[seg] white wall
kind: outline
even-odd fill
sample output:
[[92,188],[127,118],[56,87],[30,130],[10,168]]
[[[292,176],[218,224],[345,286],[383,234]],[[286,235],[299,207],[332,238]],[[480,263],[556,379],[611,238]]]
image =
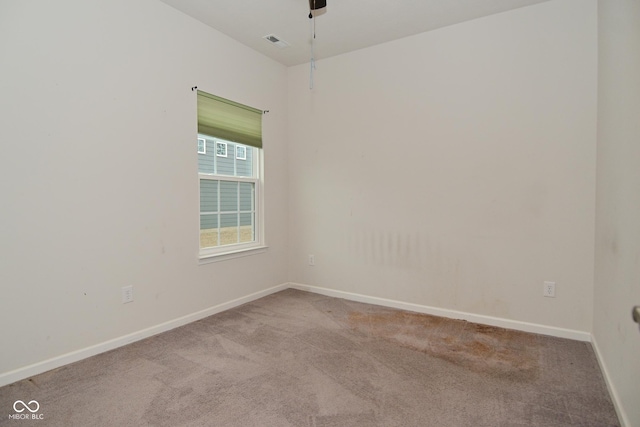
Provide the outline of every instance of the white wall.
[[[629,319],[630,304],[639,302],[638,210],[637,134],[640,19],[635,1],[600,2],[597,40],[595,0],[554,1],[469,22],[318,62],[314,90],[308,90],[308,66],[287,69],[155,0],[101,2],[0,0],[0,116],[0,287],[2,306],[0,313],[0,374],[64,355],[290,281],[344,291],[582,331],[593,330],[608,373],[631,426],[640,423],[634,397],[638,395],[637,331]],[[265,118],[267,253],[220,263],[197,266],[198,199],[196,171],[194,86],[271,112]],[[593,300],[596,110],[599,116],[595,296]],[[557,299],[541,298],[542,280],[558,281]],[[136,302],[122,306],[119,288],[133,283]],[[306,266],[309,253],[316,254],[316,267]],[[600,45],[600,74],[597,82],[598,41]]]
[[[597,27],[596,0],[570,0],[549,2],[437,30],[317,62],[314,90],[309,90],[309,66],[289,68],[290,281],[348,292],[579,331],[590,331],[592,323],[596,131]],[[542,298],[543,280],[557,281],[557,298]],[[315,267],[307,266],[307,254],[315,254]],[[316,43],[323,43],[320,30]]]
[[[286,136],[286,68],[155,0],[87,2],[83,0],[37,1],[0,0],[0,196],[0,289],[1,293],[0,326],[0,374],[92,346],[286,282],[287,207]],[[196,97],[193,86],[270,112],[265,118],[266,199],[267,253],[199,267],[197,259],[199,216],[196,147]],[[134,303],[121,304],[121,286],[134,285]]]
[[628,426],[640,426],[640,408],[638,404],[640,393],[640,332],[637,325],[631,321],[631,307],[640,304],[640,56],[640,3],[636,0],[599,1],[598,16],[599,36],[598,124],[595,289],[593,336],[607,374],[613,386],[622,416]]

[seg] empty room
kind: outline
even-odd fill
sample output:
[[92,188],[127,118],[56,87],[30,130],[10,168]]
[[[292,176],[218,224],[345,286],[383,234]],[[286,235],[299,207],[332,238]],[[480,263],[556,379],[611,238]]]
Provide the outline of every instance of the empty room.
[[636,0],[309,0],[57,0],[0,0],[0,297],[0,426],[475,426],[640,426],[640,75],[640,2]]

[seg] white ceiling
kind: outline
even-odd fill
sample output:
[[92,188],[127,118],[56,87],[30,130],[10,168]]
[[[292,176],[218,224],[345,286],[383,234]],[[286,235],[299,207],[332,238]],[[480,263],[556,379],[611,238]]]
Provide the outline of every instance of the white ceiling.
[[[522,7],[544,2],[548,0],[327,0],[327,7],[315,19],[316,38],[315,43],[315,59],[322,59],[374,45],[470,20]],[[245,45],[287,66],[309,62],[311,55],[311,26],[308,0],[161,0],[161,1],[214,28]],[[273,34],[291,45],[282,50],[263,39],[267,34]]]

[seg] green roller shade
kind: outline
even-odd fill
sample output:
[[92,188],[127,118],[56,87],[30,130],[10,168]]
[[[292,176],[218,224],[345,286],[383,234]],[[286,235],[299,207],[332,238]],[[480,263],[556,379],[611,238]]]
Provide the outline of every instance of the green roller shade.
[[198,90],[198,132],[207,135],[259,148],[262,148],[262,111],[257,109],[222,98]]

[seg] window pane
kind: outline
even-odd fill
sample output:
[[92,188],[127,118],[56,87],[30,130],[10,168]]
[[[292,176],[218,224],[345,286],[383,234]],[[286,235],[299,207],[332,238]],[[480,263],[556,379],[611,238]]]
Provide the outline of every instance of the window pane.
[[218,214],[200,214],[200,248],[204,248],[218,246]]
[[246,147],[245,153],[246,159],[240,159],[236,158],[236,175],[240,176],[253,177],[253,158],[254,148],[250,147]]
[[255,241],[255,183],[200,179],[200,248],[207,248]]
[[218,190],[217,188],[218,184],[218,180],[204,180],[200,179],[200,212],[214,212],[218,210]]
[[202,134],[198,134],[198,171],[202,173],[232,176],[253,177],[254,173],[253,163],[256,150],[254,147],[238,144],[213,138]]
[[240,183],[240,211],[254,211],[254,183],[246,183],[242,182],[244,183]]
[[200,219],[200,229],[202,230],[206,230],[217,229],[218,227],[218,215],[216,214],[201,214]]
[[238,223],[238,216],[235,212],[231,214],[221,214],[220,217],[220,224],[221,228],[236,227],[237,227]]
[[225,245],[238,243],[238,216],[236,212],[232,214],[220,214],[220,241],[221,245]]
[[[215,173],[215,150],[210,149],[203,153],[198,153],[198,171],[202,173],[207,173],[211,174]],[[213,147],[214,141],[210,138],[206,137],[202,135],[198,135],[199,141],[202,139],[206,141],[207,148]],[[198,148],[200,148],[200,141],[198,144]]]
[[220,211],[225,212],[234,211],[238,210],[238,182],[220,181]]
[[249,242],[254,241],[254,213],[240,213],[240,242],[244,243],[245,242]]
[[226,157],[217,156],[217,174],[225,175],[234,176],[235,150],[235,144],[231,143],[226,143]]

